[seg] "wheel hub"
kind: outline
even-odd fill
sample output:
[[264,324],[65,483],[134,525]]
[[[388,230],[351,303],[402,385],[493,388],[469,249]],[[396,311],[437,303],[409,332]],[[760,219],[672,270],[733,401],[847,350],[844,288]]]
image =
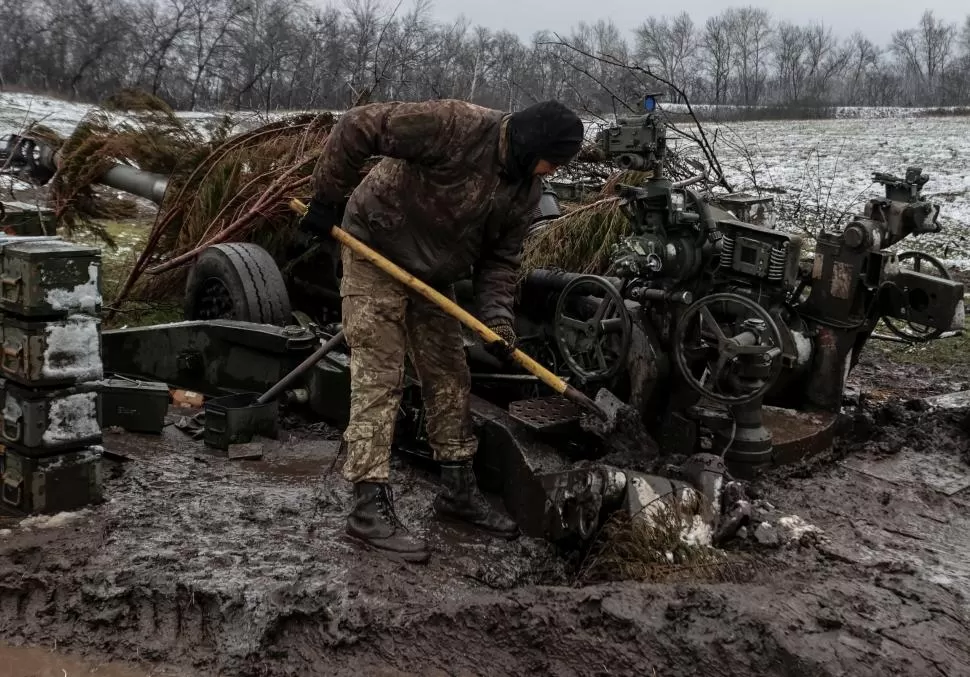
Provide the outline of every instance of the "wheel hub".
[[223,282],[217,278],[208,278],[202,284],[199,291],[199,297],[198,314],[200,318],[205,320],[216,319],[231,319],[234,314],[234,303],[230,292]]

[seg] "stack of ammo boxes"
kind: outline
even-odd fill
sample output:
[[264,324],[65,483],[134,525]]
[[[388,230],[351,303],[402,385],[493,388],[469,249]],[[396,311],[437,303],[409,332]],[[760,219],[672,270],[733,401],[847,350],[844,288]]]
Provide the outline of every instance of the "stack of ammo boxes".
[[101,294],[101,257],[99,248],[76,245],[54,237],[0,237],[0,397],[3,403],[0,427],[2,486],[0,509],[20,513],[50,513],[73,510],[102,499],[100,381],[103,375],[100,326]]

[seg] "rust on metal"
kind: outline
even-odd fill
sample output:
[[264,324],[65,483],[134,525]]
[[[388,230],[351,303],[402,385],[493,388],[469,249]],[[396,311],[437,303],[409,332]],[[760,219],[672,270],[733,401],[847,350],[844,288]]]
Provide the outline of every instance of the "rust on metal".
[[834,438],[838,414],[831,412],[805,412],[768,406],[762,408],[763,424],[771,433],[776,465],[782,465],[794,463],[822,452],[831,447]]

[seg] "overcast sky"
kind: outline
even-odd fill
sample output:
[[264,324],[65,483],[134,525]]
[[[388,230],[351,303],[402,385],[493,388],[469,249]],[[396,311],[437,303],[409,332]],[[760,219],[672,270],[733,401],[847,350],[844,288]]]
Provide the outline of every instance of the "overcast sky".
[[[750,5],[767,8],[773,18],[786,20],[801,24],[819,20],[832,27],[835,33],[846,36],[858,29],[875,42],[885,46],[895,30],[915,26],[924,10],[929,8],[938,17],[962,26],[966,16],[970,13],[970,3],[966,0],[933,0],[928,4],[887,0],[813,0],[784,3],[753,0],[725,3],[714,0],[680,0],[675,3],[653,3],[635,0],[433,0],[433,14],[441,20],[450,21],[463,14],[474,23],[497,29],[512,30],[527,39],[535,32],[543,29],[564,32],[580,21],[592,22],[610,16],[621,29],[631,30],[649,16],[671,15],[684,11],[690,13],[696,24],[703,24],[709,16],[719,14],[725,7]],[[406,0],[401,8],[410,4]]]

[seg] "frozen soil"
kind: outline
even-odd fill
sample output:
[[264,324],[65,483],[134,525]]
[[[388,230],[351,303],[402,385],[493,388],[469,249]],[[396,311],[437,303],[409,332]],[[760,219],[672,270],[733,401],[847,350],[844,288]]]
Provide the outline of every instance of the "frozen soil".
[[577,581],[575,562],[539,540],[496,541],[437,524],[430,510],[436,478],[416,465],[397,458],[394,469],[400,517],[430,540],[434,554],[428,566],[400,565],[363,549],[341,536],[350,497],[333,464],[337,449],[333,431],[292,429],[285,440],[267,443],[261,461],[232,461],[212,455],[171,426],[159,437],[107,433],[105,448],[130,460],[110,463],[106,503],[67,517],[0,524],[0,579],[0,641],[13,648],[0,649],[0,665],[29,665],[21,675],[58,674],[79,659],[110,662],[119,675],[555,675],[970,675],[970,616],[966,596],[970,588],[970,477],[967,411],[931,411],[912,398],[963,389],[970,378],[965,367],[934,373],[918,367],[894,366],[876,351],[854,374],[858,405],[846,408],[846,429],[832,452],[797,467],[779,469],[753,484],[761,509],[799,515],[822,530],[778,550],[749,539],[737,547],[760,564],[729,584],[702,578],[672,583]]

